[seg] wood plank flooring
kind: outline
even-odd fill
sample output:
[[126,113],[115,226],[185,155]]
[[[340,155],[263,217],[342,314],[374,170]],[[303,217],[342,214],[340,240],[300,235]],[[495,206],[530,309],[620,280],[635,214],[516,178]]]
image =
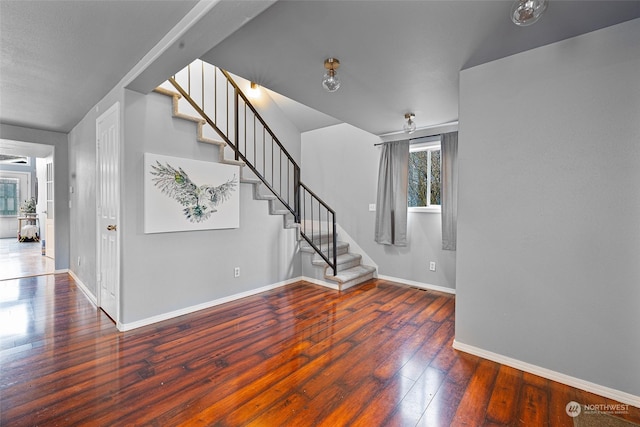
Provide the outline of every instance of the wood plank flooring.
[[[379,280],[340,293],[302,282],[125,333],[118,332],[111,321],[90,303],[67,274],[0,281],[0,426],[136,425],[303,426],[574,426],[564,408],[571,399],[586,404],[613,403],[609,400],[452,349],[454,333],[455,297]],[[640,423],[640,409],[630,407],[625,419]]]
[[33,276],[53,273],[55,269],[55,263],[53,259],[42,255],[41,246],[41,242],[32,242],[30,241],[20,242],[15,238],[4,238],[0,240],[0,280],[23,277]]

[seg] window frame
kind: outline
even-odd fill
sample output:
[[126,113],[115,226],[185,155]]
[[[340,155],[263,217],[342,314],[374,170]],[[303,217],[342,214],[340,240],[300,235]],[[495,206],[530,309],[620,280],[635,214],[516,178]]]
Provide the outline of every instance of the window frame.
[[[431,164],[431,152],[437,150],[441,152],[441,135],[436,135],[434,136],[422,137],[411,141],[409,149],[410,153],[422,151],[429,151],[428,164]],[[408,206],[408,213],[441,213],[441,205],[431,205],[429,196],[427,206],[422,206],[414,207]],[[429,177],[427,184],[427,193],[431,195],[431,180]]]
[[[5,218],[9,218],[18,217],[20,213],[20,178],[2,177],[0,180],[0,184],[4,185],[11,184],[15,185],[15,194],[14,198],[15,208],[15,214],[10,214],[4,213],[7,209],[0,211],[0,217]],[[3,198],[8,199],[7,196]]]

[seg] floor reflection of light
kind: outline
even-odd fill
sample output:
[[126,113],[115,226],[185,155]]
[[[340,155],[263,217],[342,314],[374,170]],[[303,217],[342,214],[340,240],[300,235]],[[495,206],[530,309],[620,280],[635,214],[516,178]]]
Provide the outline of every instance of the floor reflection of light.
[[20,290],[19,286],[16,282],[11,284],[6,284],[0,285],[0,303],[4,302],[15,301],[19,300]]
[[19,304],[14,304],[10,306],[0,308],[0,336],[20,335],[24,335],[27,331],[29,318],[28,313],[28,305],[24,302]]

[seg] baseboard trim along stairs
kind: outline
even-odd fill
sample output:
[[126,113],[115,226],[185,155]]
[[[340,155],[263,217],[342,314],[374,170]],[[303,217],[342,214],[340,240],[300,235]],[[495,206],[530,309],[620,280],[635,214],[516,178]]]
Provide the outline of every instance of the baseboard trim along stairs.
[[[185,120],[196,124],[196,142],[219,146],[218,162],[240,166],[240,182],[252,185],[252,191],[253,199],[268,201],[269,215],[281,215],[283,219],[283,228],[288,229],[295,228],[299,230],[300,225],[296,223],[293,214],[264,186],[262,181],[249,169],[244,167],[245,162],[225,157],[227,145],[224,141],[218,140],[205,136],[205,129],[207,122],[203,118],[189,114],[180,111],[179,106],[182,95],[174,90],[169,89],[165,85],[161,85],[153,92],[172,98],[172,116],[177,119]],[[319,282],[325,281],[336,283],[336,286],[328,286],[341,291],[367,281],[375,277],[377,271],[376,267],[361,264],[362,255],[349,252],[349,243],[337,241],[337,273],[333,275],[333,270],[298,233],[299,250],[303,253],[312,254],[311,263],[314,267],[322,272],[321,277],[314,277]],[[312,240],[315,244],[320,241],[325,242],[331,237],[324,235],[313,236]],[[332,251],[323,251],[327,254],[332,255]]]

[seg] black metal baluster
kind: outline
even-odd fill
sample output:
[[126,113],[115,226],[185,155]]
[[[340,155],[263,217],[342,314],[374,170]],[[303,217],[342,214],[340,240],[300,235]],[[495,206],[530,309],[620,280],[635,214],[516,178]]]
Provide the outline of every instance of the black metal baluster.
[[204,76],[205,70],[204,62],[202,60],[201,62],[201,86],[202,110],[205,111],[205,92],[204,88],[205,84],[205,80]]

